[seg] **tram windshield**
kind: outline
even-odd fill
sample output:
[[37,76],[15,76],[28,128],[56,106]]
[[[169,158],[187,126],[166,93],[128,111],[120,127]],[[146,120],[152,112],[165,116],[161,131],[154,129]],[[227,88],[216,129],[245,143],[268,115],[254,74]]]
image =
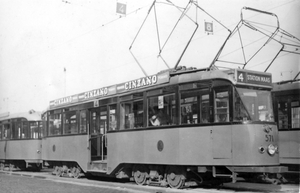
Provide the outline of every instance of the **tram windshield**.
[[235,95],[235,109],[234,116],[236,121],[261,121],[274,122],[274,117],[271,98],[271,91],[257,90],[241,88],[236,88],[237,92]]

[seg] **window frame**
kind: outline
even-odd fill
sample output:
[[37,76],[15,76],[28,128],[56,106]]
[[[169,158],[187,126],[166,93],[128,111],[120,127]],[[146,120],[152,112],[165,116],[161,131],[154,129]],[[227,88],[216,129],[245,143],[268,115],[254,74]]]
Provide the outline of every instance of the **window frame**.
[[[78,112],[79,111],[75,110],[64,109],[64,112],[62,114],[62,135],[74,135],[79,134],[78,121]],[[75,118],[71,118],[74,116],[75,116]],[[72,127],[75,126],[75,129]],[[75,123],[72,122],[75,121]],[[66,122],[68,121],[69,123]],[[71,117],[70,115],[71,113]]]
[[[47,136],[60,136],[64,133],[62,132],[63,122],[63,113],[61,109],[57,110],[53,110],[49,112],[48,117],[48,125],[47,123],[48,127]],[[58,131],[58,133],[57,134],[53,134],[52,131]],[[59,120],[57,124],[54,124],[55,119],[56,120]],[[51,122],[51,118],[52,114],[54,116],[52,121]],[[54,118],[58,115],[59,117],[59,119]],[[52,122],[53,122],[52,128],[50,125]],[[55,125],[59,125],[59,127],[55,128],[53,128],[57,126]]]
[[[225,82],[223,83],[225,84],[218,86],[214,86],[212,90],[212,112],[213,116],[212,117],[212,122],[215,123],[220,123],[224,124],[232,122],[233,118],[233,93],[233,86]],[[219,121],[217,120],[216,115],[217,117],[216,110],[218,110],[216,106],[216,93],[220,93],[223,92],[228,92],[228,96],[224,98],[227,98],[227,105],[225,108],[221,107],[219,107],[220,110],[225,109],[226,109],[226,115],[227,115],[224,121],[223,120]]]
[[[145,104],[144,99],[144,92],[137,92],[139,93],[135,93],[128,95],[120,96],[119,99],[119,130],[125,130],[143,128],[144,126],[144,113],[145,115],[144,108],[145,110],[144,105]],[[126,110],[126,105],[130,105],[130,108],[127,114]],[[134,109],[136,104],[138,108],[141,103],[141,108],[139,109]],[[139,116],[138,115],[139,112],[143,112],[141,114],[143,115]],[[137,119],[141,119],[143,121],[138,122]],[[128,126],[129,123],[129,129],[126,125]],[[124,107],[122,106],[125,105]],[[127,115],[127,120],[126,118]]]
[[[147,106],[147,127],[160,126],[166,126],[177,125],[178,113],[177,106],[178,102],[177,92],[171,92],[163,93],[163,92],[159,95],[147,95],[147,102],[146,100]],[[152,123],[150,119],[154,120],[155,121],[157,116],[161,116],[162,118],[162,123],[156,122],[158,123]],[[158,99],[157,100],[157,106],[153,106],[149,104],[151,99],[153,99],[154,98]],[[172,96],[173,100],[169,101],[169,105],[165,105],[165,97],[170,97],[168,96]],[[172,104],[172,101],[175,101],[175,104]],[[161,100],[163,100],[163,104],[161,104]],[[161,105],[163,105],[162,109]],[[164,107],[166,106],[167,108]],[[150,112],[151,109],[151,114]],[[166,121],[165,123],[163,122]]]

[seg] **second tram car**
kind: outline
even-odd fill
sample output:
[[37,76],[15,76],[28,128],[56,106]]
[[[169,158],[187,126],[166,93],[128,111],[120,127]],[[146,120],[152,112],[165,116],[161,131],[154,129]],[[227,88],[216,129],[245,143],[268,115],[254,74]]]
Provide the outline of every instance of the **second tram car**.
[[152,76],[145,77],[120,84],[105,87],[50,101],[50,108],[44,115],[47,125],[44,130],[43,144],[42,148],[44,164],[55,169],[53,174],[60,175],[66,174],[76,177],[82,172],[88,175],[105,176],[112,176],[118,178],[132,178],[138,185],[149,184],[168,185],[173,188],[180,188],[191,183],[201,184],[212,179],[229,179],[235,181],[237,175],[264,174],[266,179],[268,173],[276,173],[285,172],[287,168],[279,166],[278,142],[278,131],[274,119],[271,94],[272,84],[271,74],[237,69],[224,71],[218,70],[199,69],[197,70],[175,70],[165,71]]
[[300,80],[294,80],[290,81],[286,81],[275,83],[273,85],[273,89],[272,93],[274,106],[275,118],[278,125],[279,135],[279,145],[280,151],[279,155],[281,164],[289,168],[288,175],[289,178],[292,177],[295,179],[299,179],[300,167]]
[[41,131],[42,129],[41,114],[32,110],[25,113],[19,113],[13,114],[7,113],[1,114],[0,119],[0,170],[6,169],[11,170],[15,168],[24,169],[31,169],[38,170],[42,168],[41,149],[42,151],[41,142]]

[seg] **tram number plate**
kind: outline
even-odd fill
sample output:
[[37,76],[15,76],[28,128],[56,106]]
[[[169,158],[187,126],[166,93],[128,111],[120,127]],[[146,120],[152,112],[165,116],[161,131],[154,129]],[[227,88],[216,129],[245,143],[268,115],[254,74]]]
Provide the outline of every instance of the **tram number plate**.
[[274,138],[273,135],[265,135],[265,141],[268,142],[274,142]]

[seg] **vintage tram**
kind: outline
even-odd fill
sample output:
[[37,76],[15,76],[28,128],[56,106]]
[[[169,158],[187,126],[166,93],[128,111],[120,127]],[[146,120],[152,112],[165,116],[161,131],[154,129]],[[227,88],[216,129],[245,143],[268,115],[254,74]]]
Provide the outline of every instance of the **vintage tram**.
[[11,170],[15,168],[24,169],[31,169],[38,170],[42,168],[41,149],[42,151],[41,142],[41,131],[42,129],[41,114],[32,110],[28,111],[30,112],[12,114],[6,113],[0,115],[0,170]]
[[271,94],[272,84],[271,74],[240,69],[218,70],[181,68],[164,71],[154,75],[145,77],[120,84],[100,88],[51,101],[48,111],[43,115],[45,123],[42,151],[42,157],[45,165],[55,168],[53,173],[57,175],[67,174],[71,176],[77,177],[82,173],[95,176],[107,176],[132,179],[139,185],[147,184],[168,185],[173,188],[180,188],[186,185],[201,184],[214,179],[228,179],[235,181],[238,175],[248,177],[252,174],[261,174],[264,178],[272,181],[269,174],[285,172],[288,168],[279,166],[278,141],[278,131],[274,119]]
[[277,123],[279,132],[279,145],[280,151],[279,155],[280,159],[280,164],[288,167],[289,171],[284,175],[292,181],[298,179],[299,181],[300,165],[300,80],[292,80],[290,81],[284,81],[273,84],[272,94],[274,106],[275,119]]

